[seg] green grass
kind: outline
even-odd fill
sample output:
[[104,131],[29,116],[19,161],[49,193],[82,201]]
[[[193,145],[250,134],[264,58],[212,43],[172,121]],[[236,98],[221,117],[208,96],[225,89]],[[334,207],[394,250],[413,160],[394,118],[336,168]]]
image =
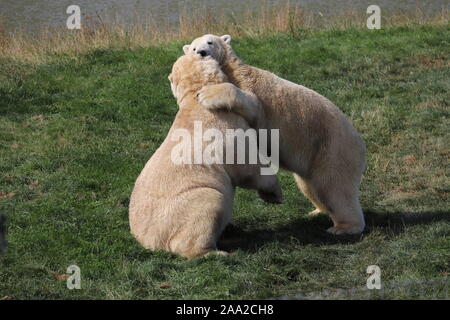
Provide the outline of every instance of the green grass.
[[[146,162],[164,139],[178,108],[166,78],[184,43],[170,43],[160,47],[131,50],[99,49],[82,55],[55,55],[44,64],[33,65],[11,59],[0,59],[0,212],[8,217],[10,247],[0,258],[0,297],[9,296],[15,299],[211,299],[269,298],[284,295],[365,286],[367,265],[380,265],[383,284],[446,277],[450,271],[450,227],[449,178],[450,28],[446,26],[412,26],[378,30],[314,31],[303,32],[294,38],[287,34],[233,40],[234,49],[244,61],[316,90],[337,104],[352,120],[367,142],[369,166],[362,187],[362,201],[368,229],[362,236],[336,237],[324,232],[332,224],[327,216],[307,217],[312,206],[298,190],[292,177],[285,173],[279,174],[286,202],[280,206],[264,204],[253,191],[238,190],[234,208],[234,225],[225,232],[220,247],[233,253],[228,257],[212,257],[187,260],[166,252],[149,252],[138,245],[129,232],[127,203],[136,178]],[[55,274],[63,274],[71,263],[81,267],[82,290],[67,290],[65,281],[57,280]],[[385,298],[442,298],[442,290],[425,290],[421,293],[390,292]]]

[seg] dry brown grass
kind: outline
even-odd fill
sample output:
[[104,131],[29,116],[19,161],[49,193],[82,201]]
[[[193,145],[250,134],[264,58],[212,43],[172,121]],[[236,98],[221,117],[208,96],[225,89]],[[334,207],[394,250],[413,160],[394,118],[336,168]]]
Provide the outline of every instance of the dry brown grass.
[[[330,17],[325,17],[319,13],[314,13],[303,10],[300,6],[285,3],[276,7],[262,6],[257,10],[246,10],[238,15],[227,12],[219,13],[215,10],[205,7],[193,10],[181,10],[178,25],[162,25],[152,21],[136,18],[133,24],[126,25],[114,16],[101,16],[97,13],[93,16],[82,18],[82,30],[70,30],[63,28],[56,29],[42,26],[37,33],[31,34],[23,30],[13,33],[9,33],[0,20],[0,57],[8,57],[35,62],[45,60],[49,53],[76,53],[83,52],[96,48],[112,47],[123,48],[131,48],[158,45],[167,41],[184,40],[189,40],[206,33],[231,34],[235,37],[265,35],[277,32],[287,32],[296,35],[299,30],[312,29],[344,29],[354,27],[365,27],[367,15],[363,10],[348,9],[345,13]],[[448,24],[449,11],[445,9],[432,16],[428,16],[418,9],[410,12],[382,17],[382,27],[397,25],[422,24]]]
[[450,155],[450,149],[445,145],[446,137],[429,137],[424,133],[417,137],[413,138],[400,135],[394,137],[393,142],[388,148],[392,150],[402,148],[413,140],[418,143],[415,143],[416,149],[410,154],[400,157],[384,158],[384,171],[389,174],[398,177],[399,180],[394,183],[385,183],[383,187],[389,191],[385,193],[385,198],[379,203],[385,205],[394,205],[398,208],[405,209],[408,205],[408,201],[414,200],[423,202],[431,196],[443,199],[448,199],[449,195],[448,190],[448,166],[445,164],[439,164],[437,159],[449,159]]
[[410,59],[409,62],[413,63],[413,64],[421,66],[423,68],[427,69],[436,68],[440,68],[448,66],[450,66],[450,61],[449,61],[444,53],[441,53],[435,56],[430,56],[422,55],[416,56]]

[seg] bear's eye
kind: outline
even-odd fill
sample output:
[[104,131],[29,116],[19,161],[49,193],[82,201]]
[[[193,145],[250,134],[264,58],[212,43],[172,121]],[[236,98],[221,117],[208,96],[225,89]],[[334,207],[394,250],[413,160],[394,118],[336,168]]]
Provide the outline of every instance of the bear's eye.
[[193,48],[193,51],[196,51],[196,48]]
[[208,41],[207,43],[208,45],[212,45],[212,41]]

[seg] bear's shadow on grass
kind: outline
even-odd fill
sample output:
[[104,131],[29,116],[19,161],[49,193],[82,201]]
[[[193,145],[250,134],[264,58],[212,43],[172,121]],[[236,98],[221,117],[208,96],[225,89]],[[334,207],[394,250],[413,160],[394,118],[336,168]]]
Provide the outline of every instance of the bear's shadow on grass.
[[412,213],[396,212],[378,212],[369,210],[364,212],[366,223],[366,227],[363,233],[359,235],[343,235],[337,236],[327,233],[326,229],[332,225],[331,221],[328,215],[324,214],[311,218],[300,217],[294,221],[273,228],[259,229],[243,228],[238,224],[231,224],[226,228],[218,242],[218,248],[227,251],[242,250],[248,252],[256,252],[260,247],[274,242],[285,243],[293,241],[298,244],[303,245],[314,245],[318,246],[338,244],[352,244],[360,241],[375,230],[383,233],[389,238],[395,237],[405,232],[407,228],[416,225],[424,225],[440,221],[446,221],[450,222],[450,216],[448,212],[440,211]]

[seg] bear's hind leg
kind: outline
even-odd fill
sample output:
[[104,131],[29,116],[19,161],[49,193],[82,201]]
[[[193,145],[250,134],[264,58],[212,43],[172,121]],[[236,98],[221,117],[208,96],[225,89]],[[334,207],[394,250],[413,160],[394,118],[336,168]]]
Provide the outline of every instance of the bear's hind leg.
[[357,197],[353,197],[353,198],[349,200],[344,202],[340,200],[336,201],[335,205],[336,209],[329,214],[332,220],[334,225],[327,230],[327,232],[337,235],[346,234],[356,234],[361,233],[364,229],[365,225],[363,213],[359,201]]
[[195,257],[206,256],[212,254],[226,255],[226,252],[217,250],[216,243],[225,226],[230,222],[234,194],[231,187],[222,193],[215,189],[206,187],[199,188],[190,192],[188,196],[183,203],[183,209],[185,217],[180,220],[181,227],[176,234],[171,237],[168,244],[168,250],[190,259]]
[[312,202],[316,209],[310,212],[309,211],[309,215],[316,215],[322,213],[326,213],[327,211],[326,206],[320,202],[313,187],[311,186],[311,182],[309,182],[305,179],[301,178],[299,175],[294,173],[295,174],[293,174],[299,188],[306,197]]
[[354,234],[361,233],[365,226],[364,218],[361,206],[359,200],[359,183],[360,179],[352,179],[346,176],[340,175],[335,172],[330,174],[325,170],[320,171],[316,171],[312,179],[307,181],[303,179],[296,178],[298,185],[305,194],[313,203],[318,208],[311,213],[316,214],[319,212],[327,212],[329,213],[334,225],[326,231],[335,235],[348,234]]
[[348,234],[356,234],[360,233],[364,230],[365,224],[363,213],[359,200],[359,182],[342,179],[339,179],[330,181],[319,189],[319,196],[326,205],[329,213],[334,225],[326,231],[335,235]]

